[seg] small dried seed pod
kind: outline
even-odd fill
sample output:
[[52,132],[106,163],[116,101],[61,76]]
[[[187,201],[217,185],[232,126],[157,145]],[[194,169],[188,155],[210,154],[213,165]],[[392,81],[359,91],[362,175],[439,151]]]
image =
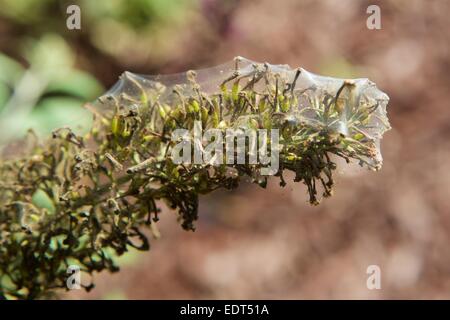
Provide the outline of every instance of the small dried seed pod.
[[110,153],[105,153],[105,157],[107,158],[110,163],[116,170],[121,171],[123,170],[123,165],[116,160]]

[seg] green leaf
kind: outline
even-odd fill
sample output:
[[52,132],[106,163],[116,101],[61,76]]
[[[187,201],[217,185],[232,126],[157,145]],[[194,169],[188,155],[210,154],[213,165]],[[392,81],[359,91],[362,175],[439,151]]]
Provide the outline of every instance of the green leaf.
[[28,117],[28,122],[25,130],[31,127],[35,129],[40,134],[50,134],[54,129],[66,126],[70,126],[76,133],[83,133],[90,129],[92,122],[92,115],[89,111],[82,107],[83,103],[79,100],[71,98],[48,98],[39,103]]
[[1,82],[12,85],[20,77],[24,70],[24,68],[17,62],[11,58],[1,53],[0,54],[0,82]]
[[100,83],[91,75],[85,72],[75,70],[71,71],[69,75],[63,79],[58,81],[51,81],[48,86],[46,92],[59,92],[76,97],[80,98],[87,101],[95,99],[98,96],[105,90]]
[[42,208],[46,208],[50,213],[54,213],[55,212],[55,208],[53,203],[48,194],[39,188],[33,195],[32,198],[32,203],[37,207]]
[[7,85],[4,84],[0,82],[0,113],[7,102],[10,95],[10,91]]

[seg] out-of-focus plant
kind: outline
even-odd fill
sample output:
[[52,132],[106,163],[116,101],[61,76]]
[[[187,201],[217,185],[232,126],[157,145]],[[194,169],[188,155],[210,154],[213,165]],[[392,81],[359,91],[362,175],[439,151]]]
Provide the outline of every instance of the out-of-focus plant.
[[[88,112],[79,107],[85,102],[91,100],[101,92],[102,86],[91,76],[87,73],[74,68],[74,55],[69,47],[62,38],[56,35],[47,35],[38,40],[28,39],[24,49],[24,57],[29,65],[26,69],[6,55],[0,54],[0,70],[2,70],[0,77],[0,145],[5,143],[13,137],[17,137],[25,134],[27,128],[33,127],[37,133],[48,134],[51,130],[67,124],[76,129],[79,127],[90,128],[90,117]],[[66,114],[72,114],[69,119]]]
[[[161,65],[174,56],[176,40],[189,25],[192,14],[199,5],[197,0],[139,0],[117,1],[97,1],[81,0],[76,2],[53,0],[26,0],[20,1],[0,0],[0,17],[4,17],[20,28],[27,30],[27,34],[37,36],[49,33],[62,35],[70,42],[76,45],[80,38],[85,43],[84,47],[96,48],[105,58],[113,57],[125,64],[141,65],[150,62],[157,65]],[[71,4],[78,4],[81,10],[81,18],[82,26],[81,30],[72,32],[66,28],[66,8]],[[21,42],[19,37],[15,42]]]
[[[237,57],[234,63],[204,71],[166,77],[148,77],[125,73],[117,84],[92,108],[96,121],[90,132],[82,137],[68,128],[55,129],[52,138],[41,145],[30,132],[28,140],[29,154],[22,158],[0,163],[0,289],[3,296],[14,298],[43,298],[57,288],[65,288],[68,265],[78,265],[86,273],[103,270],[118,271],[113,255],[122,255],[131,247],[148,251],[149,243],[141,228],[147,226],[156,238],[160,235],[157,227],[160,211],[156,202],[161,199],[178,212],[178,220],[184,230],[195,230],[199,196],[221,188],[232,189],[238,187],[240,180],[246,178],[265,188],[268,176],[261,175],[263,164],[237,163],[176,163],[172,151],[179,142],[172,135],[176,129],[194,130],[199,122],[204,129],[216,129],[223,133],[230,129],[272,129],[280,131],[278,175],[281,187],[285,185],[283,174],[286,170],[296,173],[294,180],[306,184],[311,204],[317,204],[320,196],[330,197],[334,183],[333,172],[336,167],[332,156],[358,160],[360,164],[376,170],[381,166],[378,142],[389,125],[386,116],[387,96],[366,79],[346,80],[316,76],[302,69],[293,70],[288,67],[255,63]],[[248,160],[251,150],[247,140],[245,151]],[[188,137],[182,137],[186,143],[199,143]],[[275,144],[269,135],[268,145]],[[84,285],[89,290],[93,285]]]

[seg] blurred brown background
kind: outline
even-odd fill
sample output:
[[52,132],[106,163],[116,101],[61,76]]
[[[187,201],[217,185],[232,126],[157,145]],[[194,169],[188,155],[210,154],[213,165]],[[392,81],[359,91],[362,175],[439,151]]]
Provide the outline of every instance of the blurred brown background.
[[[38,126],[43,133],[67,120],[67,109],[73,116],[83,102],[92,100],[113,83],[124,70],[142,73],[168,73],[215,65],[239,55],[255,60],[300,66],[314,73],[343,77],[368,77],[390,96],[388,113],[393,129],[386,134],[382,142],[384,165],[380,172],[350,171],[340,175],[334,196],[313,208],[307,202],[305,186],[291,182],[283,189],[273,180],[266,191],[255,185],[243,185],[234,192],[219,191],[201,198],[200,216],[195,233],[182,231],[176,222],[174,212],[164,209],[160,225],[162,239],[152,241],[152,251],[143,253],[131,252],[120,259],[121,273],[95,275],[96,288],[91,292],[76,291],[62,294],[62,298],[143,299],[197,298],[248,299],[327,299],[450,298],[450,173],[447,162],[450,156],[450,79],[449,24],[450,2],[443,0],[390,1],[284,0],[241,1],[195,0],[72,1],[0,1],[0,114],[16,123],[17,136],[28,126]],[[69,31],[65,26],[66,7],[73,3],[80,5],[82,29]],[[366,29],[367,8],[372,3],[381,7],[382,30]],[[368,265],[378,265],[381,269],[381,290],[367,290]],[[25,86],[23,98],[11,103],[13,94],[29,74],[38,87]]]

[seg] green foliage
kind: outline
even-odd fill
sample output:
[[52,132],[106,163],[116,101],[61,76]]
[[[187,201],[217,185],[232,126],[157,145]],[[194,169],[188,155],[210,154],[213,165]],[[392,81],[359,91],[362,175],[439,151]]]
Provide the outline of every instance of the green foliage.
[[[0,69],[5,71],[0,74],[0,146],[5,143],[13,137],[25,136],[27,128],[32,127],[38,134],[48,135],[51,130],[68,124],[77,132],[86,132],[90,128],[91,118],[90,114],[80,106],[85,102],[93,99],[101,93],[103,89],[96,79],[87,73],[74,68],[74,56],[70,48],[62,38],[56,35],[47,35],[38,40],[27,40],[24,50],[24,56],[29,64],[28,68],[24,68],[5,55],[0,54]],[[68,120],[67,113],[72,114]],[[85,131],[79,129],[85,127]]]
[[[16,43],[21,47],[28,37],[41,35],[56,34],[63,37],[70,43],[72,48],[77,48],[77,55],[83,59],[91,61],[93,50],[98,59],[108,60],[112,57],[128,66],[145,65],[162,65],[166,62],[178,57],[174,49],[178,47],[184,31],[189,27],[196,10],[199,6],[199,0],[126,0],[102,1],[80,0],[74,3],[57,0],[0,0],[0,17],[6,17],[8,23],[24,31],[25,37],[20,33],[14,35],[14,47]],[[73,32],[67,29],[66,24],[67,13],[66,9],[71,3],[80,6],[82,30],[78,32]],[[80,47],[80,39],[85,45]]]

